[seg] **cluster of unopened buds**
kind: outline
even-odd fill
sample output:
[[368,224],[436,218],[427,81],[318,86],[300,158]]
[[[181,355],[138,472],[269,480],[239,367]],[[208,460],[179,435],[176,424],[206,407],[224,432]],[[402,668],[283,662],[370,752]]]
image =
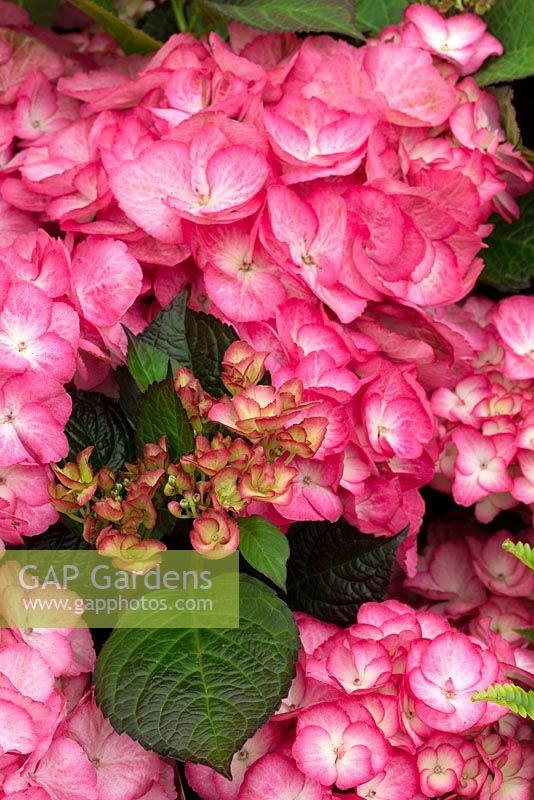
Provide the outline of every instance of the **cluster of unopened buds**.
[[158,511],[164,507],[176,518],[193,520],[191,541],[195,549],[209,558],[221,558],[238,548],[239,530],[235,517],[244,513],[256,502],[285,506],[291,501],[293,481],[298,473],[290,464],[297,455],[302,459],[312,458],[322,443],[327,426],[326,419],[309,415],[315,403],[302,401],[302,382],[292,378],[278,389],[257,383],[265,376],[264,363],[267,353],[257,353],[246,343],[237,341],[228,348],[223,361],[222,380],[232,394],[215,400],[207,395],[188,368],[179,367],[175,379],[176,391],[196,432],[195,450],[171,464],[163,436],[158,443],[145,445],[143,455],[135,464],[128,463],[118,475],[105,466],[95,475],[90,465],[91,447],[78,454],[76,461],[52,467],[58,482],[48,487],[52,503],[56,510],[83,527],[83,536],[103,554],[113,558],[115,564],[139,568],[142,563],[148,568],[157,552],[165,547],[158,539],[150,538],[158,523]]

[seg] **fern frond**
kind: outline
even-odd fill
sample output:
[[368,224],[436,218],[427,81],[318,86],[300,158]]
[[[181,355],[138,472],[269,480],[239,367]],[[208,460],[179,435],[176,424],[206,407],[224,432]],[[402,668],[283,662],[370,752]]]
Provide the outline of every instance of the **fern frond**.
[[520,687],[513,684],[496,684],[485,691],[477,692],[472,696],[472,700],[477,701],[487,701],[496,703],[502,706],[506,706],[513,712],[523,717],[528,717],[534,720],[534,690],[527,691]]
[[502,548],[516,557],[531,570],[534,571],[534,551],[528,543],[519,542],[515,543],[508,539],[502,543]]

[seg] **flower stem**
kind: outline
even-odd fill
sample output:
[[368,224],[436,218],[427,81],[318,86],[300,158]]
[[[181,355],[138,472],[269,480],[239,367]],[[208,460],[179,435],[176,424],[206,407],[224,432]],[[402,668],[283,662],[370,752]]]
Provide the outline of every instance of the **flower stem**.
[[172,9],[174,13],[178,28],[180,32],[185,32],[188,30],[188,26],[185,15],[184,10],[184,4],[183,0],[171,0]]

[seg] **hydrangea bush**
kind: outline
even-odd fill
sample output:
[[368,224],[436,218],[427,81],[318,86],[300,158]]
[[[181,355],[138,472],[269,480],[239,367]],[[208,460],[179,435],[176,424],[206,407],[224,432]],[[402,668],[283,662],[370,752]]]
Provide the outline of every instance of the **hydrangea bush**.
[[[528,253],[532,154],[518,142],[509,96],[485,86],[534,74],[534,64],[521,61],[523,0],[501,0],[486,21],[473,13],[447,15],[428,5],[398,3],[396,18],[375,20],[372,9],[343,0],[283,10],[269,0],[245,4],[71,0],[88,17],[62,5],[51,28],[37,26],[22,7],[0,0],[0,547],[41,547],[58,535],[64,547],[92,547],[124,569],[142,572],[162,549],[192,548],[212,560],[240,549],[243,572],[240,612],[248,633],[165,631],[167,647],[159,647],[160,631],[115,630],[97,655],[88,629],[3,628],[0,634],[0,797],[9,800],[166,800],[195,796],[208,800],[447,799],[529,800],[534,770],[534,738],[527,722],[484,693],[495,683],[534,687],[534,574],[501,545],[510,540],[534,545],[534,297],[483,290],[485,254],[500,252],[503,223]],[[512,289],[524,280],[534,269],[520,262]],[[251,674],[241,671],[233,653],[246,653]],[[7,599],[0,594],[0,614],[9,621]]]

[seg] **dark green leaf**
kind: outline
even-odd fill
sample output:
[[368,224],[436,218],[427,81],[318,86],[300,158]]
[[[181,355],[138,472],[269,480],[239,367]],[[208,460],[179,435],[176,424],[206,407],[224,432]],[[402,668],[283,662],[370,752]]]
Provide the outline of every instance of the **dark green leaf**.
[[73,461],[76,454],[90,445],[95,445],[90,464],[96,472],[106,465],[116,470],[121,468],[126,460],[130,460],[135,456],[133,431],[121,409],[117,403],[104,395],[94,392],[79,392],[73,396],[73,411],[65,429],[70,449],[68,459]]
[[265,31],[328,32],[361,38],[361,34],[356,25],[354,0],[330,0],[326,3],[322,0],[233,0],[233,2],[223,2],[219,0],[201,0],[200,5],[228,19],[235,20]]
[[178,29],[172,7],[170,3],[157,6],[143,17],[139,26],[144,32],[156,39],[163,42],[167,41],[172,35],[177,33]]
[[412,0],[360,0],[356,4],[356,21],[359,27],[366,32],[376,34],[386,26],[398,24],[401,20],[403,16],[404,9],[409,6]]
[[286,537],[273,523],[261,516],[250,516],[238,520],[240,535],[239,549],[241,554],[254,569],[264,575],[281,588],[285,590],[287,571],[287,561],[289,557],[289,545]]
[[103,711],[118,732],[125,731],[148,748],[167,756],[209,765],[228,777],[231,757],[273,712],[286,694],[293,676],[299,644],[297,629],[289,609],[265,584],[248,576],[240,576],[240,627],[235,629],[116,629],[100,652],[95,675],[97,697]]
[[340,624],[353,624],[358,607],[365,602],[382,600],[388,586],[397,548],[406,535],[407,529],[392,537],[376,537],[360,532],[343,520],[333,524],[326,522],[302,522],[292,526],[288,535],[291,552],[288,567],[288,597],[290,606],[294,609],[307,612],[325,621]]
[[99,6],[109,11],[117,17],[117,13],[115,8],[111,0],[93,0],[94,3]]
[[211,315],[193,311],[187,308],[188,292],[184,291],[156,316],[152,323],[138,336],[129,335],[128,358],[128,368],[143,392],[152,382],[162,380],[167,371],[169,360],[174,369],[178,366],[184,366],[191,369],[206,391],[218,397],[226,391],[220,380],[221,361],[227,347],[237,338],[234,330]]
[[193,374],[199,380],[205,391],[214,396],[219,396],[225,393],[225,388],[220,380],[221,363],[224,353],[231,343],[237,339],[235,332],[231,327],[221,322],[213,316],[199,312],[195,312],[188,309],[186,315],[186,332],[190,353],[190,361]]
[[189,291],[184,291],[175,298],[167,307],[160,311],[148,327],[137,337],[137,341],[149,345],[158,351],[175,360],[178,364],[191,367],[189,348],[186,336],[186,314]]
[[76,532],[65,525],[58,523],[50,528],[43,534],[33,537],[28,537],[24,539],[24,544],[19,546],[8,548],[11,549],[40,550],[78,550],[93,549],[91,545],[83,539],[81,532]]
[[138,452],[142,453],[144,445],[148,443],[157,443],[161,436],[166,435],[169,455],[172,461],[176,461],[182,456],[192,451],[194,446],[194,434],[186,413],[176,393],[171,373],[165,380],[150,387],[140,400],[136,428],[136,437]]
[[504,56],[489,59],[479,72],[475,76],[478,83],[483,86],[491,84],[511,81],[534,75],[534,3],[530,0],[499,0],[484,18],[489,30],[504,46]]
[[85,13],[105,31],[112,36],[126,54],[140,53],[145,54],[158,50],[162,43],[154,39],[144,32],[131,26],[120,19],[111,11],[97,0],[69,0],[72,4]]
[[142,394],[141,390],[126,366],[119,366],[115,372],[115,378],[119,387],[119,403],[130,423],[133,426],[137,417],[138,405]]
[[50,27],[52,24],[56,15],[59,4],[59,0],[12,0],[15,4],[23,7],[28,13],[32,22],[37,25]]
[[511,292],[516,292],[530,287],[534,280],[534,192],[519,199],[520,215],[519,220],[509,223],[499,217],[494,220],[495,226],[487,241],[488,247],[482,254],[485,266],[479,280],[502,291]]

